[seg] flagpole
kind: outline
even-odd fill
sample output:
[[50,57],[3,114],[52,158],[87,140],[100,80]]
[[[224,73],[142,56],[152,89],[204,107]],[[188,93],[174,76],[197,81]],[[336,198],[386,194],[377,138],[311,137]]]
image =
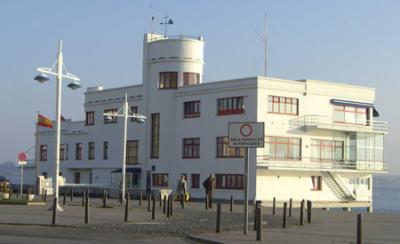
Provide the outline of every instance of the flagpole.
[[38,159],[39,153],[39,144],[38,146],[39,138],[39,111],[37,111],[36,121],[36,125],[35,142],[35,165],[36,179],[35,188],[36,192],[39,196],[40,192],[40,191],[39,184],[40,186],[39,177],[39,157]]

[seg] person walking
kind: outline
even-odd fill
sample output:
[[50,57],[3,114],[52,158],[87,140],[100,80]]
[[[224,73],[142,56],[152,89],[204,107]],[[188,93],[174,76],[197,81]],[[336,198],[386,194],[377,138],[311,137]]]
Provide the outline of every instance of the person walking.
[[185,201],[187,190],[187,182],[184,175],[181,175],[181,179],[178,182],[177,186],[177,190],[179,198],[179,200],[182,204],[182,201]]
[[211,175],[203,182],[204,189],[205,187],[207,202],[208,208],[212,209],[212,198],[213,192],[215,189],[216,185],[215,178],[213,174],[209,174]]

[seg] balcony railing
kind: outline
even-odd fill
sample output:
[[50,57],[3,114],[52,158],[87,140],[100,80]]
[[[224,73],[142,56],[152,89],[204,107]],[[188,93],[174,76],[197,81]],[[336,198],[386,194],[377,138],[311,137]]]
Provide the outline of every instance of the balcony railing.
[[313,161],[308,158],[303,158],[300,160],[281,160],[271,159],[265,156],[257,156],[257,167],[265,167],[271,169],[292,169],[294,170],[299,169],[318,170],[322,171],[341,170],[371,171],[372,172],[383,172],[387,171],[386,163],[382,162],[377,162],[345,161],[347,160],[339,161]]
[[328,116],[316,115],[304,115],[293,119],[289,121],[290,129],[302,129],[305,131],[316,129],[325,129],[334,130],[349,131],[360,132],[383,133],[387,133],[388,129],[388,124],[384,121],[379,121],[375,120],[371,121],[365,121],[365,124],[355,124],[336,122],[333,117]]

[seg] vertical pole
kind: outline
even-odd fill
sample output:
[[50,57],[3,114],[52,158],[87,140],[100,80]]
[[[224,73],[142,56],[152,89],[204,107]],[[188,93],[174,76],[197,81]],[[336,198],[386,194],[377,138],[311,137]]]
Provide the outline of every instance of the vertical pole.
[[217,213],[216,228],[216,232],[219,233],[221,232],[221,205],[219,202],[217,205]]
[[159,197],[159,206],[162,207],[162,196],[160,192]]
[[233,197],[231,194],[230,205],[230,212],[234,211],[233,210]]
[[272,213],[274,216],[276,212],[276,199],[274,196],[273,200]]
[[85,195],[85,223],[89,223],[89,193],[88,191]]
[[63,205],[67,204],[66,203],[66,189],[64,189],[63,194]]
[[258,215],[259,207],[260,202],[258,201],[256,201],[255,204],[254,210],[255,208],[254,215],[254,223],[253,230],[255,231],[257,230],[258,222],[257,223],[258,219]]
[[52,215],[52,225],[55,225],[56,223],[57,206],[57,200],[56,196],[53,200]]
[[127,128],[128,110],[128,106],[127,93],[125,93],[124,110],[124,125],[123,138],[123,142],[122,149],[123,147],[122,164],[122,186],[121,193],[122,201],[126,200],[125,199],[126,178],[126,150],[127,132]]
[[44,201],[46,204],[47,200],[47,189],[45,189],[44,192]]
[[303,217],[304,211],[304,200],[302,200],[300,206],[300,226],[303,226],[304,222],[304,215]]
[[167,205],[167,218],[171,217],[170,216],[170,196],[168,196]]
[[153,196],[152,201],[152,217],[153,221],[155,218],[155,212],[156,198],[157,197]]
[[356,243],[358,244],[362,244],[362,221],[363,217],[362,214],[358,214],[357,217],[357,230]]
[[286,228],[287,226],[287,202],[284,202],[283,209],[283,215],[282,228]]
[[208,194],[206,192],[205,199],[205,209],[208,210],[208,200],[209,202],[208,198]]
[[257,241],[261,241],[262,239],[262,212],[261,205],[259,202],[256,209],[257,215],[255,217],[257,220],[257,235],[256,239]]
[[142,191],[140,191],[139,202],[139,206],[142,206],[142,200],[143,196],[142,195]]
[[265,58],[264,63],[265,61],[264,66],[264,75],[266,78],[267,74],[267,61],[268,57],[267,46],[267,39],[268,41],[267,37],[268,31],[266,30],[268,30],[267,26],[268,28],[267,21],[268,17],[266,13],[265,16],[265,29],[264,46],[264,56],[265,54],[264,60]]
[[173,214],[173,195],[171,195],[170,202],[171,202],[170,205],[170,216],[174,215]]
[[150,202],[152,197],[151,194],[148,194],[148,202],[147,211],[150,212],[151,210],[150,209],[150,205],[151,203]]
[[107,207],[106,206],[106,192],[107,191],[103,190],[103,208]]
[[39,193],[40,188],[39,183],[39,146],[39,128],[38,121],[39,111],[37,112],[36,121],[36,125],[35,142],[35,173],[36,177],[35,182],[35,190],[38,195]]
[[86,195],[86,193],[87,195],[86,190],[82,190],[82,197],[81,206],[84,207],[85,205]]
[[130,199],[129,194],[125,195],[127,196],[125,204],[125,210],[124,221],[127,222],[128,220],[129,211],[129,207]]
[[249,148],[245,148],[245,164],[244,185],[245,183],[244,190],[244,224],[243,229],[244,227],[243,233],[246,234],[248,233],[248,201],[249,183],[249,176],[248,178],[249,170]]
[[290,198],[289,203],[289,217],[292,217],[292,205],[293,203],[292,198]]
[[22,198],[24,197],[22,197],[23,193],[23,165],[20,165],[20,170],[21,168],[20,173],[20,194]]
[[163,214],[167,213],[166,212],[166,195],[164,195],[163,202]]
[[311,215],[312,207],[312,203],[309,199],[307,202],[307,222],[310,223],[311,223]]
[[73,188],[71,188],[70,193],[70,199],[71,203],[73,201],[73,197],[74,191],[73,193]]

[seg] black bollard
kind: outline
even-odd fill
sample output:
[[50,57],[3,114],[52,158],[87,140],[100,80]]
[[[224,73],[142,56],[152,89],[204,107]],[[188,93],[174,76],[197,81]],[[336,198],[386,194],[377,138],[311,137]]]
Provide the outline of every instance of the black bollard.
[[304,200],[301,201],[299,212],[300,210],[300,217],[299,222],[300,220],[300,226],[303,226],[304,222],[304,215],[303,217],[304,211]]
[[159,197],[159,207],[162,207],[162,196],[160,192]]
[[293,203],[292,198],[290,198],[289,203],[289,217],[292,217],[292,205]]
[[168,196],[167,203],[167,216],[169,219],[170,215],[170,196]]
[[[41,193],[42,197],[41,195],[42,201],[44,201],[44,192],[45,190],[46,189],[42,188],[42,195]],[[18,189],[17,191],[17,199],[18,197]]]
[[44,201],[46,204],[47,200],[47,188],[44,192]]
[[206,192],[205,201],[205,209],[208,210],[208,195]]
[[86,194],[87,194],[86,191],[82,191],[82,197],[81,206],[84,207],[85,206]]
[[362,214],[358,214],[357,217],[357,226],[356,243],[358,244],[362,244],[362,222],[363,216]]
[[174,215],[173,214],[173,195],[171,195],[170,202],[171,202],[170,205],[170,216]]
[[288,203],[284,202],[283,207],[283,215],[282,228],[287,228],[287,204]]
[[140,191],[139,202],[139,206],[142,206],[142,200],[143,196],[142,195],[142,191]]
[[150,212],[151,210],[151,206],[150,208],[151,204],[151,197],[150,193],[147,197],[148,201],[147,211]]
[[74,193],[73,189],[71,187],[70,194],[70,201],[72,202],[73,201],[73,197]]
[[125,210],[124,221],[127,222],[128,222],[129,209],[130,199],[129,194],[126,195]]
[[66,192],[64,189],[63,194],[63,205],[67,204],[66,203]]
[[273,200],[272,213],[274,216],[276,212],[276,199],[274,196]]
[[56,196],[53,200],[53,204],[52,215],[52,225],[55,225],[56,223],[57,207],[57,198]]
[[103,208],[106,208],[107,206],[107,191],[103,190]]
[[152,218],[154,221],[155,217],[155,210],[156,200],[155,196],[153,196],[152,201]]
[[89,223],[89,192],[85,192],[84,196],[85,194],[85,222],[86,224]]
[[261,205],[260,202],[257,206],[256,210],[257,214],[256,219],[257,217],[257,235],[256,239],[257,241],[261,241],[262,239],[262,212]]
[[309,223],[313,222],[311,220],[311,218],[312,202],[308,200],[307,203],[307,222]]
[[166,203],[167,199],[166,201],[166,195],[164,195],[163,202],[163,214],[167,213],[166,212]]
[[231,194],[230,205],[230,212],[234,211],[233,210],[233,197]]
[[216,232],[219,233],[221,232],[221,205],[219,202],[217,205],[217,213],[216,228]]
[[258,213],[259,209],[260,201],[256,201],[255,203],[254,210],[254,221],[253,230],[256,231],[257,229],[258,221],[257,223],[258,219]]

